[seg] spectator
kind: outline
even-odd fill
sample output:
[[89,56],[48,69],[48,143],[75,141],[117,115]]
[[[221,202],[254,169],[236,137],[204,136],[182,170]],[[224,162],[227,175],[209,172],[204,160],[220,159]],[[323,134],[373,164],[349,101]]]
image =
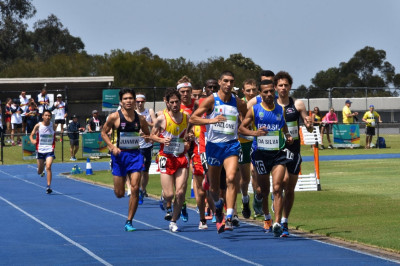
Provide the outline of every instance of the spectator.
[[314,107],[313,113],[312,115],[312,119],[313,123],[318,125],[321,129],[322,119],[322,117],[319,107]]
[[22,115],[22,133],[26,134],[26,124],[27,126],[26,119],[26,112],[28,108],[28,104],[29,100],[26,96],[26,92],[24,91],[22,91],[19,97],[20,105],[21,111],[22,109],[21,117]]
[[43,87],[40,94],[38,94],[37,98],[39,114],[39,121],[42,121],[42,115],[44,110],[48,110],[49,102],[50,104],[49,98],[47,94],[47,90],[44,88]]
[[82,127],[81,127],[77,117],[76,115],[72,115],[72,121],[73,122],[69,123],[67,131],[68,131],[68,135],[70,142],[70,152],[71,156],[70,161],[76,161],[76,154],[79,148],[79,132],[82,132],[86,129]]
[[1,100],[0,102],[0,134],[1,142],[1,146],[5,146],[4,139],[4,133],[5,131],[3,126],[2,111],[1,104]]
[[8,136],[7,143],[11,143],[11,139],[10,139],[9,135],[11,132],[11,114],[12,116],[11,109],[12,100],[11,98],[7,98],[6,100],[5,111],[5,118],[4,116],[5,126],[6,130],[5,131]]
[[332,124],[334,123],[338,123],[337,116],[335,113],[333,108],[330,108],[330,111],[322,118],[321,127],[321,145],[320,149],[322,150],[324,149],[323,140],[324,132],[326,132],[327,139],[329,144],[328,148],[331,149],[333,149],[332,143],[330,137],[330,133],[332,129]]
[[10,109],[12,114],[11,117],[11,142],[14,147],[16,145],[14,141],[14,134],[17,133],[17,143],[20,147],[22,144],[21,140],[22,124],[22,117],[21,115],[22,111],[19,105],[19,101],[18,99],[14,99],[11,105]]
[[59,124],[60,126],[61,124],[61,131],[60,129],[61,136],[60,141],[62,141],[63,137],[64,128],[65,122],[66,117],[67,119],[67,114],[68,110],[66,105],[65,102],[62,101],[62,96],[61,94],[57,94],[57,99],[54,104],[52,110],[55,110],[55,126],[57,130]]
[[366,124],[366,130],[365,128],[366,136],[366,144],[365,149],[370,149],[373,136],[375,135],[375,131],[376,121],[377,119],[379,123],[383,123],[382,122],[380,115],[375,111],[374,110],[374,105],[370,105],[369,107],[369,111],[367,111],[364,115],[362,119]]
[[346,100],[345,105],[343,108],[342,112],[343,118],[343,124],[350,124],[354,123],[354,117],[357,120],[356,116],[358,115],[358,112],[352,112],[350,109],[352,102],[350,100]]
[[28,107],[26,113],[25,112],[26,122],[26,130],[29,135],[32,131],[34,127],[38,122],[38,108],[33,98],[30,98],[28,103]]
[[92,118],[89,119],[87,123],[87,128],[88,132],[100,132],[102,128],[103,124],[101,120],[98,117],[98,112],[97,110],[93,110],[92,113]]

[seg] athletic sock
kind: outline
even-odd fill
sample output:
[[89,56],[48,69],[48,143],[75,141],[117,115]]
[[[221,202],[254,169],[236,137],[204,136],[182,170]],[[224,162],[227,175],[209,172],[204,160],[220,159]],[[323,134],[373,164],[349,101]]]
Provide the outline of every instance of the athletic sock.
[[247,196],[242,196],[242,202],[245,203],[249,203],[249,195],[245,195]]
[[234,209],[232,208],[228,208],[227,211],[227,217],[230,218],[228,217],[232,218],[234,211]]
[[258,201],[256,202],[261,202],[263,198],[261,194],[256,194],[255,199]]
[[264,214],[265,221],[266,220],[271,220],[271,215],[270,214],[266,215]]
[[288,223],[288,218],[282,217],[281,220],[282,225],[284,223]]

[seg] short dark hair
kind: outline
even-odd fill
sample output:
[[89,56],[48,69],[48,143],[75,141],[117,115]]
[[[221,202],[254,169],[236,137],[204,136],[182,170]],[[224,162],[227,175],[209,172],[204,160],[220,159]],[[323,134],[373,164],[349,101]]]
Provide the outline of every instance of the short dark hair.
[[230,70],[226,70],[222,72],[219,79],[222,79],[223,76],[230,76],[234,78],[236,77],[234,76],[233,72],[229,71]]
[[218,83],[218,80],[214,78],[210,78],[206,80],[204,86],[206,86],[208,82],[214,82]]
[[293,80],[289,73],[284,71],[281,71],[277,73],[274,77],[274,86],[276,86],[278,81],[278,80],[283,79],[287,79],[289,83],[289,85],[292,85],[293,84]]
[[120,101],[121,101],[124,94],[128,93],[132,94],[133,98],[136,99],[136,95],[134,89],[130,88],[121,88],[119,94]]
[[174,96],[174,95],[177,96],[180,101],[181,101],[181,97],[180,92],[173,88],[167,88],[166,92],[165,93],[165,98],[168,103],[170,99],[170,98]]
[[261,91],[261,85],[266,85],[273,84],[273,81],[271,80],[262,80],[260,83],[259,87],[259,91]]
[[52,112],[49,110],[44,110],[42,114],[43,115],[45,115],[43,114],[47,112],[51,115],[49,116],[52,116]]
[[262,70],[260,74],[260,78],[262,76],[270,77],[274,77],[275,75],[273,71],[269,70]]

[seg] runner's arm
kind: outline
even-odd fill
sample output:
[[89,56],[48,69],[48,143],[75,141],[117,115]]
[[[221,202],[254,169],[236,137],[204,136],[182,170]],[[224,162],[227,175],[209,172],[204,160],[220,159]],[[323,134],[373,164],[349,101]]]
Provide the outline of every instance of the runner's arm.
[[119,116],[117,112],[116,112],[109,115],[107,120],[101,131],[101,136],[111,153],[115,156],[119,154],[121,152],[120,149],[113,144],[112,143],[109,136],[108,137],[108,132],[113,128]]

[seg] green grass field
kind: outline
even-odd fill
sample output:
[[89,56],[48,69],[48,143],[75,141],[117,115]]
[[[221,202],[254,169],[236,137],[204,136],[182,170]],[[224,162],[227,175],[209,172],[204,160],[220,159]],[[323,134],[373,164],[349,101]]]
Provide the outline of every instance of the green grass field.
[[[384,159],[386,160],[320,161],[320,171],[322,191],[314,192],[297,192],[294,206],[289,220],[291,228],[295,228],[303,231],[374,246],[394,251],[400,254],[400,195],[399,191],[400,185],[400,159]],[[373,154],[380,153],[400,153],[400,135],[385,135],[387,149],[343,149],[323,150],[319,152],[320,156],[327,155]],[[91,176],[79,175],[79,177],[89,179],[95,182],[112,185],[112,177],[110,171],[100,171]],[[159,175],[151,175],[147,191],[154,196],[159,197],[161,190]],[[5,161],[11,163],[29,163],[21,161],[21,153],[10,154],[9,149],[20,150],[20,147],[6,147],[5,150],[8,157]],[[314,171],[313,162],[304,162],[302,166],[302,173],[307,174]],[[302,150],[302,156],[312,155],[312,149],[303,145]],[[191,204],[195,204],[194,199],[190,199],[190,182],[186,199]],[[238,212],[241,213],[241,196],[238,194]],[[70,159],[67,152],[66,160]],[[361,146],[365,139],[363,135]],[[35,163],[34,159],[30,163]]]

